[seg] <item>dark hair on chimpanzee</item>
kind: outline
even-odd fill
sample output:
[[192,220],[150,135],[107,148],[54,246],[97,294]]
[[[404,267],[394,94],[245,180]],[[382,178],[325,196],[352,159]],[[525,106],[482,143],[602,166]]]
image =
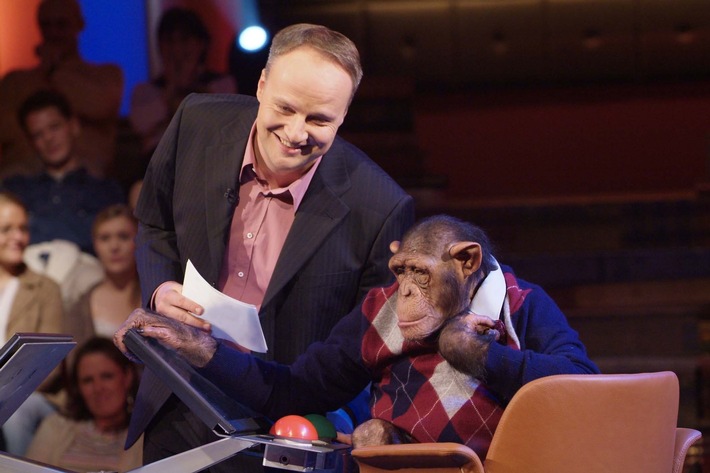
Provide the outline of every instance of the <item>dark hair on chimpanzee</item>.
[[493,246],[485,232],[480,227],[455,217],[441,214],[424,218],[413,225],[405,234],[402,240],[403,242],[413,238],[419,239],[421,243],[420,247],[429,248],[436,248],[437,244],[442,238],[449,242],[472,241],[480,244],[482,253],[482,263],[478,273],[484,276],[499,267],[493,255]]

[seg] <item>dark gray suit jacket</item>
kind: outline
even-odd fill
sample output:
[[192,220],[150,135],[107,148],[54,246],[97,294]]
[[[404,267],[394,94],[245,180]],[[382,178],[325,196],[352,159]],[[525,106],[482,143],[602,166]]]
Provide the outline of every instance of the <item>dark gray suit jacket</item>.
[[[414,220],[414,200],[360,150],[337,137],[318,168],[298,209],[266,292],[260,315],[269,351],[266,357],[288,364],[313,341],[325,339],[336,322],[356,306],[371,288],[387,284],[392,280],[387,264],[390,256],[389,243],[400,238]],[[144,301],[149,301],[154,290],[166,280],[182,281],[187,259],[191,260],[201,275],[214,285],[218,280],[234,209],[238,202],[238,178],[249,133],[256,117],[258,102],[252,97],[233,95],[196,95],[192,94],[179,108],[152,158],[147,171],[136,213],[141,223],[137,243],[137,259]],[[149,412],[137,405],[131,423],[129,442],[144,429],[154,412]],[[153,399],[147,410],[152,411],[164,402]]]

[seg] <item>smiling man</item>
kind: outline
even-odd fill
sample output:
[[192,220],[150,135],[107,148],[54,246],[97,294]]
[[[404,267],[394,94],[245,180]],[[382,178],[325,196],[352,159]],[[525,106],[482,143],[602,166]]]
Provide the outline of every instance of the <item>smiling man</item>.
[[[359,304],[370,288],[390,283],[388,243],[399,238],[414,221],[414,200],[361,151],[336,135],[362,77],[358,51],[349,38],[320,25],[298,24],[285,28],[274,37],[268,60],[258,83],[257,98],[237,95],[193,94],[184,99],[150,161],[136,211],[140,224],[136,252],[144,303],[170,317],[209,331],[209,326],[198,317],[204,310],[181,294],[185,265],[189,259],[203,277],[224,293],[258,307],[269,351],[265,357],[286,363],[293,361],[310,343],[324,339],[339,319]],[[145,430],[144,463],[149,463],[217,438],[174,397],[156,395],[156,381],[148,370],[144,375],[132,421],[129,443]],[[245,471],[242,457],[219,464],[210,471]],[[163,407],[156,414],[152,406]]]

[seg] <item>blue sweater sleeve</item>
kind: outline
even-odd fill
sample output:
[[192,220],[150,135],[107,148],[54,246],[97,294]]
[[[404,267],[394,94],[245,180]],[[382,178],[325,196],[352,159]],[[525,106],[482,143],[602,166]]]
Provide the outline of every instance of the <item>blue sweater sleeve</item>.
[[273,419],[289,414],[323,413],[341,407],[362,391],[370,381],[371,374],[361,361],[361,343],[364,318],[359,307],[339,321],[325,341],[312,344],[305,353],[300,356],[290,365],[267,361],[220,344],[213,358],[200,372],[228,395],[244,405]]
[[507,403],[522,385],[537,378],[557,374],[574,374],[599,373],[599,368],[587,357],[586,350],[577,333],[569,325],[567,319],[556,304],[540,287],[518,280],[521,289],[530,289],[523,304],[515,313],[511,314],[512,322],[521,345],[519,350],[497,343],[491,344],[486,365],[486,382],[490,389],[499,395],[502,401]]

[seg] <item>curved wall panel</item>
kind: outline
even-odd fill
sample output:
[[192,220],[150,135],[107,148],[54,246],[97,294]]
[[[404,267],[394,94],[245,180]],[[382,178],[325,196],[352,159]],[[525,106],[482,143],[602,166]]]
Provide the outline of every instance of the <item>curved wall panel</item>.
[[287,7],[279,0],[262,0],[262,14],[274,19],[278,26],[303,21],[322,23],[348,34],[360,48],[368,75],[403,75],[411,77],[421,84],[444,86],[521,83],[565,83],[698,77],[710,76],[710,1],[701,0],[333,0],[325,2],[291,0]]

